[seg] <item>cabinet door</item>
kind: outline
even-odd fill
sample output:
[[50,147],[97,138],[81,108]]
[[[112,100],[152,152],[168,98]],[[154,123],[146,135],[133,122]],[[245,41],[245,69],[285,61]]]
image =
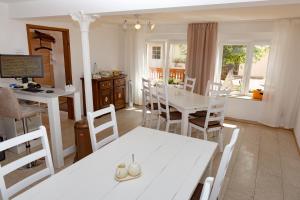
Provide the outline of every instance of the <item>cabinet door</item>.
[[104,108],[110,106],[108,105],[113,104],[113,89],[101,89],[100,91],[99,100],[100,108]]
[[114,96],[114,102],[116,109],[124,108],[126,105],[125,99],[126,89],[125,85],[123,86],[121,86],[115,87]]

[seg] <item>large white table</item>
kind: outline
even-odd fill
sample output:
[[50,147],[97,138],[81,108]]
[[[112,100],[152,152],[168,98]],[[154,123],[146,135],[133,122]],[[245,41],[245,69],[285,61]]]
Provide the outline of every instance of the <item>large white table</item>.
[[[144,200],[188,200],[191,196],[194,190],[209,164],[217,147],[217,143],[174,134],[146,128],[142,127],[137,127],[123,136],[76,163],[65,169],[25,192],[14,198],[16,200],[81,200],[85,199],[92,200],[131,200],[135,199]],[[119,183],[114,179],[115,167],[122,162],[130,163],[131,153],[135,153],[135,160],[141,164],[142,170],[142,176],[134,180]]]
[[[57,168],[64,167],[64,157],[73,152],[74,152],[75,148],[74,146],[64,150],[63,147],[62,140],[61,125],[59,107],[59,101],[58,97],[63,96],[72,97],[74,101],[74,113],[76,121],[81,119],[81,112],[80,93],[77,91],[66,91],[61,89],[51,88],[40,88],[44,90],[43,92],[39,92],[35,93],[31,92],[23,91],[19,89],[15,89],[14,91],[18,99],[28,100],[47,104],[50,130],[51,138],[52,154],[54,166]],[[53,93],[46,93],[45,90],[53,90]]]
[[[177,88],[173,86],[169,86],[168,88],[168,92],[169,104],[170,105],[175,108],[180,112],[182,113],[182,117],[181,132],[182,135],[187,136],[189,119],[189,115],[198,111],[208,110],[209,99],[210,97],[201,95],[194,93],[192,93],[183,89]],[[156,93],[155,88],[153,88],[153,93]]]

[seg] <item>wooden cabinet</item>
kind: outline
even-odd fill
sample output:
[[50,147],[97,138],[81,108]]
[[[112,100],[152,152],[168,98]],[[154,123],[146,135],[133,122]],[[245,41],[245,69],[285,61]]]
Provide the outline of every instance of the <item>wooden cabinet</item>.
[[[93,96],[94,110],[98,110],[102,108],[108,107],[110,104],[114,104],[116,109],[126,108],[126,75],[119,75],[121,76],[116,76],[105,78],[96,79],[92,79],[92,86]],[[83,92],[84,114],[86,114],[85,99],[84,84],[84,80],[85,79],[81,78],[82,82]]]

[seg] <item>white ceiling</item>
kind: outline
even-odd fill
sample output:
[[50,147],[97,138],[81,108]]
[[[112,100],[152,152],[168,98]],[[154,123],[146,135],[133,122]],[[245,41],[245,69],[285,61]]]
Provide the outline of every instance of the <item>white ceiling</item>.
[[[294,4],[292,5],[261,6],[253,7],[231,8],[215,9],[199,10],[183,11],[171,12],[145,13],[139,15],[139,21],[144,24],[149,20],[154,23],[159,24],[183,24],[195,22],[218,21],[218,22],[239,21],[267,20],[287,18],[300,18],[300,4]],[[132,14],[125,15],[101,16],[95,23],[122,24],[126,18],[130,25],[136,23],[136,16]],[[72,21],[68,15],[63,17],[51,17],[43,18],[44,20],[55,21]]]
[[[140,21],[145,21],[150,20],[156,23],[166,23],[170,24],[175,23],[187,23],[203,21],[239,21],[262,20],[270,20],[286,18],[295,18],[300,17],[300,4],[296,4],[292,5],[284,5],[270,6],[250,7],[234,8],[216,9],[200,10],[177,12],[167,12],[153,13],[143,14],[139,17]],[[136,17],[133,15],[120,15],[116,16],[103,16],[98,20],[107,23],[119,23],[126,19],[133,24],[136,20]]]
[[57,16],[65,16],[71,13],[81,11],[91,14],[98,14],[107,16],[110,15],[145,13],[157,13],[173,11],[184,12],[184,11],[188,12],[193,9],[203,10],[247,7],[260,6],[267,6],[284,4],[299,3],[300,5],[300,0],[150,0],[139,0],[141,1],[133,0],[1,0],[5,2],[9,2],[9,9],[10,17],[15,18],[29,18]]
[[7,3],[19,3],[24,2],[31,1],[33,0],[0,0],[0,2]]

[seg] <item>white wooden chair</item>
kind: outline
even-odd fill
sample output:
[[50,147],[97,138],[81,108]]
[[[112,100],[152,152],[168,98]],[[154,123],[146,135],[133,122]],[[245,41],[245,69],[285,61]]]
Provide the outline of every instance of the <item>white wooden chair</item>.
[[[109,107],[93,112],[88,112],[87,115],[88,122],[90,134],[91,141],[93,152],[97,151],[98,149],[107,144],[111,142],[119,137],[117,124],[114,105],[111,104]],[[109,113],[110,113],[111,119],[111,121],[109,121],[96,127],[95,128],[94,122],[95,118],[99,117]],[[110,128],[111,126],[113,129],[113,134],[103,139],[98,142],[96,136],[101,132],[106,129]]]
[[[230,143],[225,147],[220,163],[215,179],[213,185],[211,192],[209,196],[209,200],[217,200],[220,194],[228,167],[230,162],[233,151],[238,138],[239,133],[239,129],[234,129],[231,139]],[[201,191],[203,191],[203,185],[200,183],[199,183],[192,196],[191,200],[198,200],[200,195]]]
[[190,91],[192,93],[194,92],[195,82],[196,82],[196,78],[191,78],[187,76],[186,75],[184,82],[184,90]]
[[214,178],[212,177],[207,177],[205,180],[201,194],[200,199],[201,200],[209,200],[209,196],[210,196],[211,189],[213,185]]
[[[225,90],[227,89],[222,88],[222,84],[220,83],[213,82],[209,80],[208,80],[206,89],[205,94],[205,96],[211,96],[213,97],[224,96],[222,97],[226,96],[226,97],[230,94],[230,90]],[[203,111],[197,111],[196,113],[190,114],[190,116],[195,117],[205,117],[207,113],[207,111],[205,110]]]
[[157,93],[156,91],[158,105],[159,115],[157,123],[157,129],[161,128],[160,127],[160,122],[161,120],[165,120],[166,122],[166,129],[164,129],[168,132],[171,124],[180,124],[181,122],[182,117],[180,112],[178,111],[170,111],[170,109],[168,101],[168,86],[165,84],[161,84],[163,85],[157,85],[156,90],[157,88]]
[[218,96],[220,95],[221,87],[222,89],[222,84],[220,83],[218,83],[208,80],[206,89],[205,94],[205,96]]
[[210,132],[218,132],[219,139],[219,143],[220,151],[224,150],[223,149],[223,135],[222,131],[224,119],[224,115],[225,107],[226,97],[215,97],[210,99],[208,107],[208,110],[205,117],[198,117],[189,119],[189,126],[188,135],[191,136],[192,131],[192,127],[204,133],[204,139],[208,141],[208,135],[206,135]]
[[151,81],[143,78],[142,80],[143,88],[143,121],[142,123],[145,127],[146,125],[148,120],[147,118],[148,114],[146,113],[150,112],[150,127],[152,126],[152,122],[157,118],[158,118],[159,111],[158,110],[158,103],[153,101],[155,100],[153,98],[153,93],[151,85]]
[[[46,130],[44,126],[41,126],[38,130],[10,139],[0,143],[0,151],[6,150],[18,145],[37,139],[41,139],[42,149],[28,155],[3,166],[0,166],[0,172],[1,176],[0,185],[1,195],[3,200],[8,200],[12,196],[34,183],[42,179],[47,176],[54,174],[54,170],[48,141],[47,136]],[[40,159],[41,158],[45,158],[46,168],[31,175],[10,187],[7,188],[5,183],[4,176],[32,162]]]

